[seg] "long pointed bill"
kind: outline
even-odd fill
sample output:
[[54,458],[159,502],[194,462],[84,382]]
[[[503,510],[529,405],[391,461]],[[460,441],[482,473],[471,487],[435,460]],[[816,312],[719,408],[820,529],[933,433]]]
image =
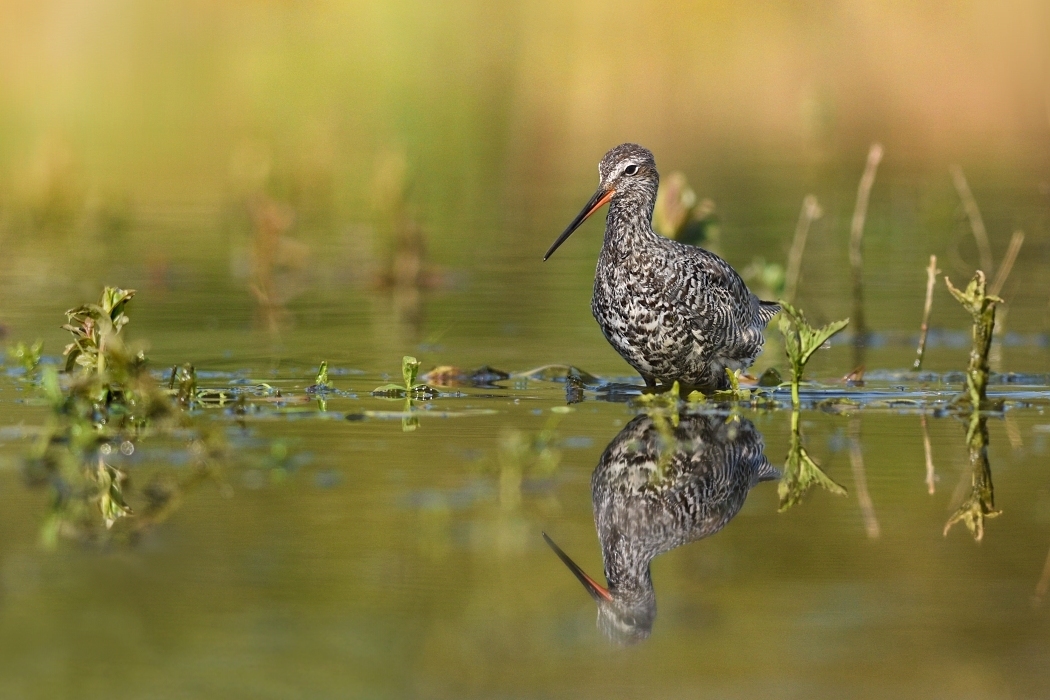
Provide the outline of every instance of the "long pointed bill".
[[612,189],[604,190],[600,188],[599,189],[581,211],[564,231],[555,241],[543,257],[545,262],[567,238],[589,217],[598,209],[608,203],[616,191]]
[[613,601],[612,594],[604,587],[599,584],[587,574],[566,554],[553,542],[546,533],[542,533],[545,541],[562,561],[578,579],[584,586],[590,595],[597,601]]

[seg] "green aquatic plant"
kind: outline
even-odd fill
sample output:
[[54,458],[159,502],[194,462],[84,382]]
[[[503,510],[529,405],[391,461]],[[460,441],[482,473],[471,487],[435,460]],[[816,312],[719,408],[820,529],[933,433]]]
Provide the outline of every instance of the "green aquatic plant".
[[783,512],[800,502],[805,495],[813,486],[818,485],[836,495],[846,495],[847,491],[825,474],[809,455],[803,443],[800,425],[800,414],[798,410],[793,410],[792,415],[790,443],[782,477],[778,487],[778,493],[780,501],[779,511]]
[[[50,487],[51,505],[40,535],[46,547],[54,547],[60,538],[101,540],[121,522],[137,516],[129,501],[127,474],[117,466],[119,457],[133,454],[140,439],[149,434],[184,437],[186,428],[192,429],[186,445],[199,469],[205,469],[225,452],[221,432],[195,428],[188,414],[179,409],[190,406],[198,393],[194,366],[187,364],[180,370],[173,368],[168,390],[160,386],[149,371],[143,354],[127,349],[120,332],[128,322],[126,307],[135,292],[106,287],[99,303],[81,306],[67,312],[67,329],[74,340],[65,350],[66,362],[62,374],[52,365],[43,365],[36,376],[40,394],[51,410],[47,423],[25,456],[23,470],[28,483]],[[153,489],[152,482],[146,485],[144,516],[122,534],[137,531],[171,512],[174,502],[172,488]]]
[[329,389],[330,387],[329,381],[328,366],[327,360],[323,360],[320,365],[316,374],[314,386],[318,389]]
[[98,372],[105,371],[109,347],[120,342],[120,333],[129,320],[124,311],[127,304],[136,294],[136,290],[125,290],[114,287],[105,287],[99,304],[88,304],[68,310],[66,314],[68,321],[62,328],[73,334],[73,340],[64,350],[66,372],[71,372],[77,366]]
[[196,372],[193,364],[187,363],[180,368],[173,366],[169,380],[169,390],[181,406],[191,407],[198,398],[198,392]]
[[405,399],[404,409],[401,414],[403,432],[415,431],[419,424],[418,418],[415,414],[414,401],[420,399],[426,400],[436,397],[439,392],[427,384],[416,381],[421,363],[413,356],[404,356],[402,362],[403,386],[391,383],[376,388],[372,393],[376,397]]
[[404,356],[402,362],[403,385],[391,383],[377,387],[371,394],[391,398],[409,398],[426,399],[435,397],[439,392],[425,383],[417,382],[420,363],[414,356]]
[[961,521],[965,523],[975,540],[979,542],[983,539],[985,519],[996,517],[1002,513],[995,508],[992,475],[987,450],[989,439],[986,417],[981,415],[977,409],[971,413],[967,436],[967,441],[971,471],[971,491],[969,495],[947,521],[943,533],[946,536],[954,524]]
[[7,348],[6,352],[8,360],[22,368],[25,372],[26,378],[31,378],[39,366],[42,354],[43,344],[43,340],[38,340],[31,345],[27,345],[24,341],[20,341],[14,345]]
[[797,410],[800,404],[799,393],[799,386],[802,379],[805,366],[816,351],[833,336],[848,325],[849,319],[836,321],[816,329],[808,324],[802,312],[781,299],[782,314],[778,326],[784,337],[785,350],[792,368],[791,389],[792,393],[792,406]]
[[967,370],[967,392],[957,400],[964,403],[968,402],[975,410],[987,407],[987,386],[990,370],[988,359],[995,323],[995,304],[1003,301],[1000,297],[987,293],[985,273],[978,269],[964,292],[954,287],[946,275],[945,282],[950,292],[971,315],[973,320],[972,331],[972,343]]

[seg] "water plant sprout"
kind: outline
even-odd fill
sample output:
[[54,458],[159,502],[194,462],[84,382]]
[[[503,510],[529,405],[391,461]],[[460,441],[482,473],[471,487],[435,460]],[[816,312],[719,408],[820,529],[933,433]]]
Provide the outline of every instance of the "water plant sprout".
[[416,381],[421,363],[414,357],[405,355],[402,360],[402,367],[403,385],[391,383],[378,387],[372,391],[373,395],[395,398],[432,398],[439,393],[427,384]]
[[778,328],[784,337],[785,351],[792,367],[791,392],[793,409],[797,411],[800,405],[799,386],[802,379],[805,366],[816,351],[833,336],[848,325],[849,319],[832,322],[820,328],[814,328],[807,323],[803,313],[784,300],[780,300],[781,312]]

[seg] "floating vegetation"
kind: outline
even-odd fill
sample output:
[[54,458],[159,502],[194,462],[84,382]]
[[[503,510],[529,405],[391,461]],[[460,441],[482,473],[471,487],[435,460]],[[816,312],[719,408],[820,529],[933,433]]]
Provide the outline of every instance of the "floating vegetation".
[[807,323],[802,312],[781,299],[782,314],[778,326],[784,337],[786,353],[792,368],[791,390],[792,394],[792,406],[797,411],[800,405],[799,388],[805,367],[812,356],[824,343],[847,326],[849,319],[833,322],[816,330]]
[[462,386],[495,387],[497,382],[507,380],[512,376],[508,373],[487,365],[473,370],[465,370],[451,365],[441,365],[422,376],[423,380],[431,385],[447,387]]
[[[387,384],[376,388],[371,394],[379,397],[397,399],[405,399],[404,410],[395,414],[401,417],[403,431],[407,432],[415,430],[419,424],[413,400],[428,400],[438,396],[439,392],[427,384],[416,381],[421,363],[413,356],[404,356],[402,362],[403,385]],[[382,416],[383,412],[369,412],[374,416]]]
[[952,286],[949,278],[945,276],[945,282],[950,292],[971,315],[973,319],[972,333],[972,345],[966,374],[967,382],[967,392],[958,399],[963,402],[969,402],[975,410],[988,407],[987,387],[990,370],[988,361],[995,321],[995,304],[1002,301],[998,296],[987,294],[984,271],[978,270],[964,292]]
[[596,386],[601,385],[603,381],[590,373],[571,365],[551,364],[540,367],[513,375],[531,380],[565,382],[571,377],[584,386]]
[[113,287],[105,287],[99,304],[82,305],[66,312],[68,322],[61,327],[73,334],[73,342],[65,347],[65,371],[70,372],[78,365],[90,373],[104,373],[107,368],[106,363],[110,356],[118,356],[123,347],[120,332],[129,321],[124,312],[126,305],[135,295],[135,290],[124,290]]
[[373,390],[373,395],[388,398],[400,398],[429,399],[439,395],[438,391],[425,383],[416,381],[421,363],[413,356],[404,356],[402,362],[403,385],[394,384],[392,383],[380,386]]
[[791,438],[781,480],[778,486],[779,504],[779,511],[783,512],[799,503],[806,494],[816,485],[836,495],[845,496],[847,491],[825,474],[811,457],[804,446],[800,426],[800,412],[793,409],[791,423]]

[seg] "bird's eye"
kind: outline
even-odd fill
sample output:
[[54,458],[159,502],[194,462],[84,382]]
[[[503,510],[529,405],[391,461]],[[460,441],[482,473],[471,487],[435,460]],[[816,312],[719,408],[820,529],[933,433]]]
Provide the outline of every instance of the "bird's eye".
[[638,166],[634,164],[631,164],[624,169],[624,174],[629,175],[635,175],[638,170]]

